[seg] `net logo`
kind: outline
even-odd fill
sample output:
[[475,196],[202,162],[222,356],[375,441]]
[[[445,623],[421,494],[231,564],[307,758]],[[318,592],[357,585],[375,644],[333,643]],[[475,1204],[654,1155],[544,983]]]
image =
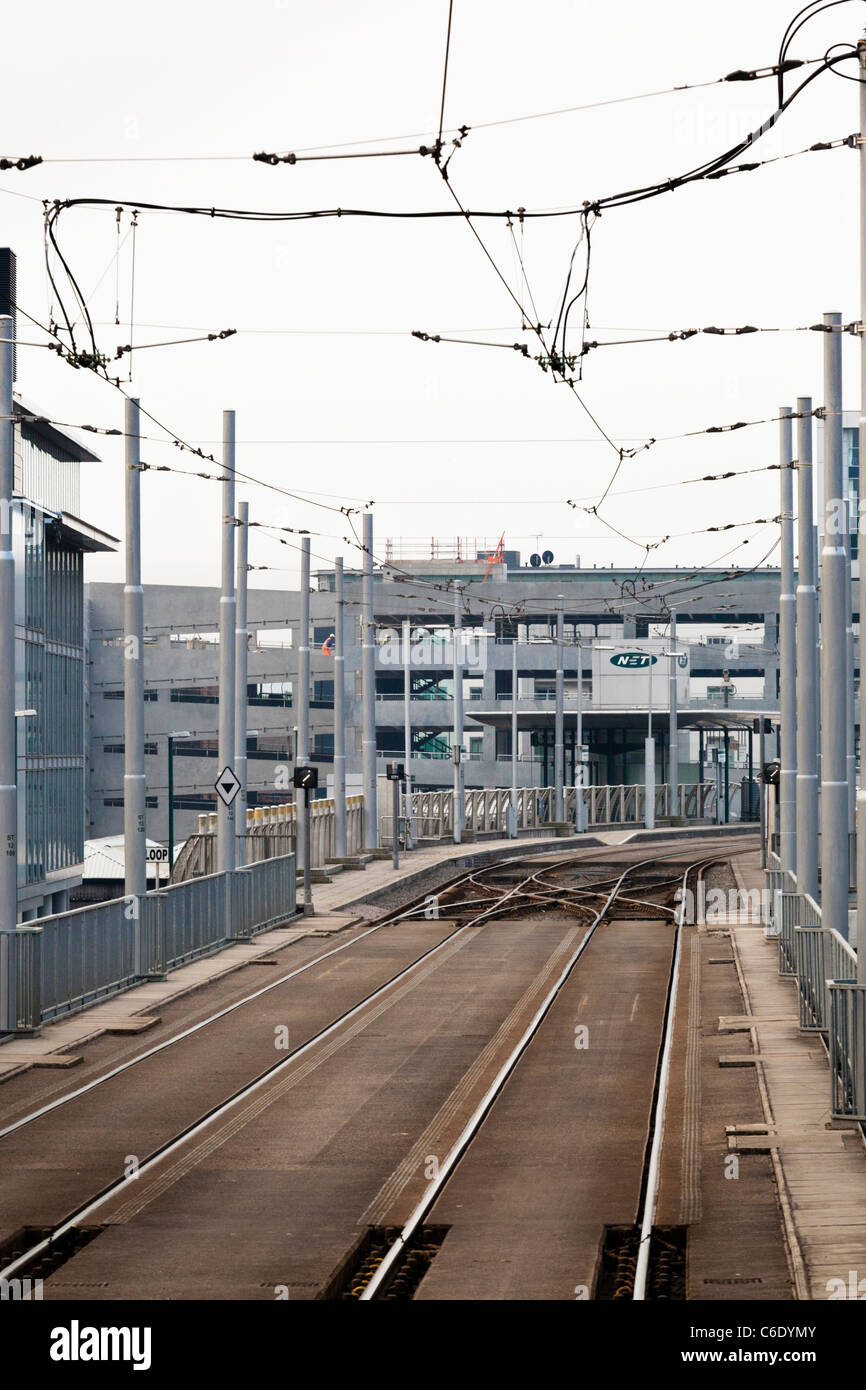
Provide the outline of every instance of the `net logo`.
[[610,659],[610,665],[618,668],[635,669],[647,668],[650,664],[657,664],[658,657],[647,652],[627,651],[614,654]]

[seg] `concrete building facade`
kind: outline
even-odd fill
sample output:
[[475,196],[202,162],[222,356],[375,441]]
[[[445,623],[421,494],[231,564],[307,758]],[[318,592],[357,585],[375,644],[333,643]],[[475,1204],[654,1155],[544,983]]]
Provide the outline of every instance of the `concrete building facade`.
[[[510,785],[512,644],[518,641],[518,781],[526,787],[553,783],[556,609],[563,607],[566,784],[573,784],[577,681],[583,681],[584,741],[589,745],[588,780],[599,785],[642,781],[647,708],[604,710],[592,702],[590,643],[613,647],[667,632],[668,607],[676,607],[679,643],[690,652],[691,695],[679,713],[680,781],[706,777],[713,745],[729,735],[733,761],[744,774],[754,751],[745,732],[752,716],[777,714],[779,571],[585,569],[574,565],[531,568],[510,551],[504,563],[462,558],[382,564],[375,571],[377,753],[382,774],[389,759],[404,760],[404,679],[400,642],[404,619],[411,623],[410,708],[412,739],[409,767],[416,790],[450,787],[453,775],[453,675],[451,639],[455,583],[461,587],[464,631],[465,781],[467,788]],[[169,735],[173,742],[174,834],[176,842],[195,830],[199,813],[215,810],[218,712],[218,591],[213,588],[156,585],[145,589],[145,706],[148,836],[165,844],[168,838]],[[299,607],[298,592],[249,589],[248,762],[250,808],[286,801],[285,772],[294,757]],[[91,693],[88,786],[88,838],[119,833],[123,812],[122,585],[88,585]],[[311,596],[310,761],[319,768],[322,795],[333,766],[333,656],[323,648],[335,627],[333,570],[316,573]],[[345,571],[345,672],[347,777],[356,786],[361,770],[361,571]],[[659,676],[656,694],[658,781],[667,777],[665,681]]]
[[85,834],[86,746],[88,661],[84,591],[84,556],[114,549],[117,541],[80,519],[80,465],[97,461],[97,456],[70,433],[55,426],[15,398],[13,536],[16,594],[15,640],[17,731],[18,876],[19,917],[24,921],[68,908],[70,890],[81,882]]

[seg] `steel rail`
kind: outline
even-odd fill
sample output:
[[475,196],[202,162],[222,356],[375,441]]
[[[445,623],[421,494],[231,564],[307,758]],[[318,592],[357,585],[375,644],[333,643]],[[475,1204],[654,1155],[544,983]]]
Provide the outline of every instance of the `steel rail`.
[[[414,902],[411,907],[388,915],[351,939],[331,948],[287,973],[200,1020],[72,1090],[58,1097],[0,1129],[0,1140],[80,1097],[128,1070],[192,1036],[243,1007],[257,1000],[332,957],[354,947],[371,935],[402,920],[410,920],[416,912],[423,910]],[[473,876],[467,873],[448,886],[458,887]],[[522,862],[519,857],[513,857],[508,863]]]
[[666,1007],[666,1020],[651,1121],[652,1135],[640,1229],[640,1235],[632,1298],[633,1301],[645,1301],[653,1227],[657,1206],[674,1033],[676,1005],[682,949],[683,928],[687,901],[687,882],[690,871],[698,870],[698,880],[712,861],[704,859],[695,863],[685,869],[682,879],[682,899],[677,917],[676,940]]
[[437,1199],[470,1143],[480,1128],[490,1109],[541,1025],[588,943],[615,901],[620,886],[629,873],[657,860],[646,860],[625,868],[579,943],[471,1116],[434,1178],[429,1181],[427,1188],[359,1297],[359,1301],[371,1301],[386,1290],[396,1263]]
[[104,1205],[197,1135],[215,1120],[226,1115],[239,1104],[275,1078],[305,1054],[356,1016],[424,962],[439,953],[459,936],[493,918],[501,907],[528,879],[525,879],[472,919],[457,928],[306,1041],[173,1136],[156,1147],[139,1165],[135,1174],[112,1181],[82,1205],[62,1219],[49,1233],[0,1270],[0,1280],[8,1279],[42,1255],[50,1251],[52,1246],[71,1230],[89,1218]]

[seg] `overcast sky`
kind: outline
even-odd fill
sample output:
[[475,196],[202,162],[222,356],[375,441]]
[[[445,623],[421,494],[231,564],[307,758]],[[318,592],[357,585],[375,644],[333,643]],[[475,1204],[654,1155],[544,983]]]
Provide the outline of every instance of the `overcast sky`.
[[[596,502],[617,459],[572,396],[516,352],[415,341],[411,329],[537,346],[465,222],[341,220],[249,225],[142,212],[136,236],[133,340],[144,343],[237,327],[231,340],[154,349],[134,356],[131,391],[175,433],[217,452],[223,408],[237,410],[238,469],[336,506],[374,499],[377,555],[390,535],[412,545],[458,535],[553,551],[562,562],[641,564],[642,550],[565,501]],[[147,4],[33,2],[8,13],[2,155],[43,155],[43,167],[0,174],[5,243],[18,252],[18,303],[44,323],[52,307],[44,265],[41,200],[82,196],[283,211],[340,206],[411,210],[454,206],[431,160],[419,156],[263,166],[248,158],[256,150],[288,151],[407,134],[415,146],[438,129],[448,1],[256,0],[152,0]],[[794,0],[637,2],[455,0],[444,124],[475,126],[449,165],[454,192],[471,208],[561,208],[675,175],[726,149],[773,111],[775,82],[725,84],[485,129],[483,123],[701,82],[774,61]],[[788,329],[817,322],[827,309],[858,318],[857,155],[848,149],[812,154],[605,213],[594,229],[588,338],[745,323]],[[586,358],[581,396],[610,436],[633,443],[769,414],[803,394],[821,401],[821,334],[785,333],[601,349]],[[755,564],[778,535],[771,525],[720,536],[680,534],[777,514],[778,473],[683,488],[668,485],[709,472],[760,467],[778,459],[776,425],[726,435],[660,443],[624,464],[601,515],[638,543],[672,535],[650,563],[708,564],[748,537],[729,563]],[[219,488],[215,483],[157,472],[143,476],[144,577],[147,582],[218,583]],[[57,226],[61,247],[85,292],[104,352],[129,342],[132,240],[124,211],[119,256],[115,210],[69,209]],[[123,401],[110,386],[40,350],[20,349],[17,390],[58,421],[121,425]],[[828,72],[815,81],[753,153],[764,159],[857,130],[857,87]],[[344,516],[252,486],[239,489],[256,521],[311,529],[316,559],[358,561]],[[543,322],[555,314],[578,224],[567,218],[526,223],[522,244],[528,283]],[[103,463],[83,466],[84,518],[120,536],[123,514],[119,440],[98,440]],[[866,12],[853,1],[819,16],[795,41],[794,56],[818,59],[832,42],[857,42]],[[254,531],[250,557],[257,586],[294,586],[298,552]],[[525,298],[508,229],[487,221],[479,229],[519,298]],[[146,461],[199,468],[147,427]],[[844,339],[846,407],[856,406],[856,343]],[[88,561],[90,580],[122,578],[121,555]]]

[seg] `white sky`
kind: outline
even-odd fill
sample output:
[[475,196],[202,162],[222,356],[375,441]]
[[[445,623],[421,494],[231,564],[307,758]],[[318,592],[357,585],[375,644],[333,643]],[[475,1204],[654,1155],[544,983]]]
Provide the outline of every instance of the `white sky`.
[[[387,537],[478,536],[529,552],[540,542],[564,562],[640,564],[641,551],[565,505],[566,497],[596,501],[616,460],[567,391],[515,353],[413,341],[411,329],[529,342],[514,306],[462,222],[311,221],[269,227],[142,213],[135,266],[135,337],[143,342],[236,326],[242,332],[226,342],[155,349],[135,357],[132,391],[180,436],[217,452],[223,408],[237,410],[238,468],[285,487],[330,494],[337,502],[375,499],[376,553]],[[2,155],[43,154],[45,166],[0,176],[2,197],[3,241],[18,252],[18,303],[44,322],[49,311],[40,199],[89,196],[278,210],[341,206],[414,210],[453,206],[430,159],[365,159],[269,168],[249,161],[49,162],[159,156],[238,156],[413,132],[436,134],[448,0],[418,3],[276,0],[64,4],[43,0],[8,14]],[[812,324],[828,309],[858,318],[857,154],[846,148],[687,188],[634,207],[606,212],[595,228],[589,305],[591,330]],[[455,0],[445,126],[467,125],[695,82],[774,61],[794,0],[624,3]],[[775,82],[726,85],[472,132],[450,165],[454,189],[469,207],[563,207],[677,174],[726,149],[774,109]],[[644,440],[734,420],[765,417],[802,394],[821,400],[821,334],[783,334],[599,350],[587,357],[582,396],[616,440]],[[777,426],[769,425],[728,436],[660,444],[624,465],[603,513],[616,528],[644,540],[777,513],[778,473],[678,490],[628,491],[777,461]],[[218,583],[219,486],[166,473],[143,476],[144,577],[147,582]],[[87,293],[104,351],[129,341],[130,239],[119,254],[121,327],[114,326],[116,219],[112,207],[63,213],[60,243]],[[17,389],[56,420],[121,425],[123,401],[110,387],[38,350],[20,350]],[[857,86],[823,74],[754,150],[762,159],[857,130]],[[527,224],[523,248],[530,285],[543,320],[555,312],[578,223],[574,218]],[[344,517],[244,486],[253,520],[314,530],[314,556],[356,563]],[[105,462],[84,467],[83,516],[119,536],[123,515],[119,440],[97,441]],[[866,12],[851,2],[818,17],[795,41],[794,56],[818,58],[832,42],[857,42]],[[709,563],[755,529],[728,536],[682,536],[654,552],[650,563]],[[251,578],[267,588],[296,584],[297,552],[253,531],[250,562],[276,567]],[[481,232],[515,286],[512,243],[500,223],[481,224]],[[165,444],[145,443],[142,457],[188,469],[202,466]],[[766,527],[730,563],[756,563],[778,533]],[[844,339],[846,406],[855,403],[856,344]],[[121,578],[121,555],[89,561],[91,580]]]

